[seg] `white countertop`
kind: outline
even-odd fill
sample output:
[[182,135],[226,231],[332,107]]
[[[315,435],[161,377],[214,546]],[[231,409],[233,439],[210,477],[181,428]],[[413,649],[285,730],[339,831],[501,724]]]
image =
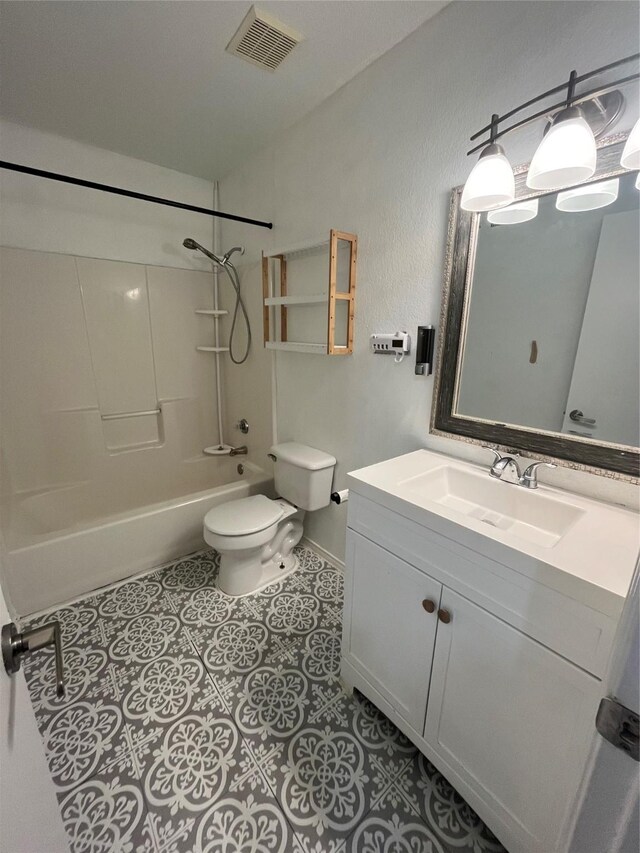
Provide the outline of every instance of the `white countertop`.
[[[459,512],[420,493],[420,488],[408,489],[407,484],[426,474],[442,467],[490,477],[488,466],[483,467],[427,450],[420,450],[352,472],[348,475],[348,485],[351,490],[411,520],[533,579],[605,613],[618,615],[627,593],[640,549],[640,517],[635,512],[544,485],[528,492],[530,501],[538,495],[564,504],[558,509],[577,510],[577,519],[555,544],[544,546],[516,537],[511,533]],[[519,493],[526,491],[520,486],[494,481],[496,486],[509,491],[504,493],[519,501]]]

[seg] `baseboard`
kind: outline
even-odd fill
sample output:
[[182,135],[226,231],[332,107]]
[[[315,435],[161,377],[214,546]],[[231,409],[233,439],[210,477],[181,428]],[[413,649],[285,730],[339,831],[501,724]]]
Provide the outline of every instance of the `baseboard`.
[[323,559],[343,573],[345,565],[344,561],[339,559],[314,541],[305,536],[302,537],[300,545],[308,547],[316,553]]

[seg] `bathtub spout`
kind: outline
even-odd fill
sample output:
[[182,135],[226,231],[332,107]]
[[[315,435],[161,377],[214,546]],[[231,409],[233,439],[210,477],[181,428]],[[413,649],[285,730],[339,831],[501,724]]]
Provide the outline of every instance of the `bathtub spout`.
[[248,449],[246,445],[240,447],[232,448],[229,454],[230,457],[241,455],[247,455]]

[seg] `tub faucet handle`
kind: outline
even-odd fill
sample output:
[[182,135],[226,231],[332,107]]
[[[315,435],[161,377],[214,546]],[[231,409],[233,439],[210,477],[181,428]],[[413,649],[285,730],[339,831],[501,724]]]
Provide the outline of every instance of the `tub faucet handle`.
[[55,654],[56,680],[56,693],[59,698],[65,696],[65,686],[61,634],[60,623],[55,619],[38,627],[19,633],[14,622],[3,625],[1,633],[1,645],[3,661],[7,674],[11,675],[17,673],[20,669],[22,657],[40,649],[53,645]]

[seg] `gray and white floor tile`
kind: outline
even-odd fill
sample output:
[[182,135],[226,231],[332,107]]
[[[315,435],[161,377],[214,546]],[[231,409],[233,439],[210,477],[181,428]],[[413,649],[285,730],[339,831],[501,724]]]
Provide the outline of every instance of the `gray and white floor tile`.
[[346,696],[339,683],[343,574],[308,549],[298,548],[299,569],[253,596],[230,598],[215,587],[220,557],[212,551],[193,554],[142,577],[98,593],[37,620],[60,619],[67,672],[67,696],[56,698],[52,652],[32,657],[24,669],[73,853],[348,853],[504,853],[504,849],[454,789],[378,709],[361,695]]
[[145,850],[147,827],[147,811],[142,790],[131,763],[123,762],[118,766],[114,766],[91,777],[66,794],[59,794],[60,807],[63,821],[73,853],[129,853],[134,850]]

